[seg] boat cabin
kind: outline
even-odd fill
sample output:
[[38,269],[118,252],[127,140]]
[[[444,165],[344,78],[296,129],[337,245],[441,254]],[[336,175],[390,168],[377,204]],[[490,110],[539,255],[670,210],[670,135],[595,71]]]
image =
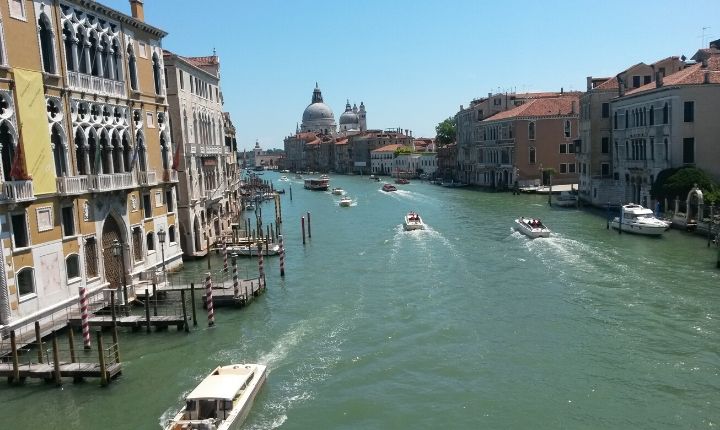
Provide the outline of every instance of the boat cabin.
[[235,368],[226,368],[218,369],[206,378],[186,397],[185,420],[227,419],[236,404],[254,375],[253,369],[239,366]]

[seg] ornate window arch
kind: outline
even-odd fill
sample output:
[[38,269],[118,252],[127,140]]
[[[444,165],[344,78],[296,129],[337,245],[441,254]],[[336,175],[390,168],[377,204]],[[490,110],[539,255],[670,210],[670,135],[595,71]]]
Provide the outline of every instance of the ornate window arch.
[[76,280],[79,280],[81,276],[80,259],[78,253],[74,253],[67,256],[65,260],[67,282],[69,283]]
[[138,91],[138,83],[137,64],[136,59],[133,48],[133,42],[131,41],[128,45],[127,49],[128,63],[128,67],[130,78],[130,85],[132,90]]
[[55,58],[54,37],[54,33],[50,18],[47,15],[43,10],[38,19],[38,32],[41,54],[41,59],[43,67],[43,71],[50,74],[57,74]]
[[57,177],[68,176],[69,171],[68,164],[67,145],[65,132],[59,123],[55,123],[50,126],[50,137],[51,148],[53,155],[55,167],[55,172]]
[[163,92],[162,89],[161,66],[159,58],[155,51],[152,56],[153,79],[154,81],[155,93],[160,96]]
[[528,123],[528,139],[531,140],[535,140],[535,123],[536,122],[532,121]]

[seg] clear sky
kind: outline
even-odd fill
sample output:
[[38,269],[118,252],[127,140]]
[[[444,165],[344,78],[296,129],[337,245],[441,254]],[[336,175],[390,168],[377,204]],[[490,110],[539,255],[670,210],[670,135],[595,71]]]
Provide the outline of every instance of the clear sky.
[[[598,1],[366,0],[352,1],[300,0],[145,0],[145,21],[168,32],[163,46],[183,56],[211,55],[214,46],[221,60],[221,83],[226,109],[232,115],[241,148],[251,148],[257,138],[263,148],[282,148],[284,137],[293,133],[317,81],[337,121],[349,97],[351,103],[366,103],[368,128],[400,128],[413,130],[413,136],[435,136],[434,126],[474,98],[498,91],[537,91],[584,90],[587,76],[611,76],[637,62],[653,62],[672,55],[691,57],[701,45],[704,26],[705,42],[720,38],[719,0],[665,1]],[[97,0],[129,15],[128,0]]]

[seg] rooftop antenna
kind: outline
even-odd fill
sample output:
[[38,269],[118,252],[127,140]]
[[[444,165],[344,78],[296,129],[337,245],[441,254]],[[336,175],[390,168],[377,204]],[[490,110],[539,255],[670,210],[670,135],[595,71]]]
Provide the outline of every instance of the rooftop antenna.
[[705,41],[706,35],[706,30],[711,29],[711,27],[709,26],[706,26],[702,27],[702,32],[701,37],[700,35],[702,41],[701,44],[701,48],[704,48],[706,43]]

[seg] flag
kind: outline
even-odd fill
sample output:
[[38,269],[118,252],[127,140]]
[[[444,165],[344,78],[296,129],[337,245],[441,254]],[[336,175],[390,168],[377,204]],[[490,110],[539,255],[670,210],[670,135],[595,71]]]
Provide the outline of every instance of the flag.
[[180,160],[181,154],[181,148],[179,144],[176,144],[176,146],[175,153],[173,158],[172,169],[177,171],[179,167]]
[[31,178],[28,174],[25,164],[25,159],[22,144],[18,144],[13,158],[12,165],[10,173],[11,178],[15,180],[30,180]]

